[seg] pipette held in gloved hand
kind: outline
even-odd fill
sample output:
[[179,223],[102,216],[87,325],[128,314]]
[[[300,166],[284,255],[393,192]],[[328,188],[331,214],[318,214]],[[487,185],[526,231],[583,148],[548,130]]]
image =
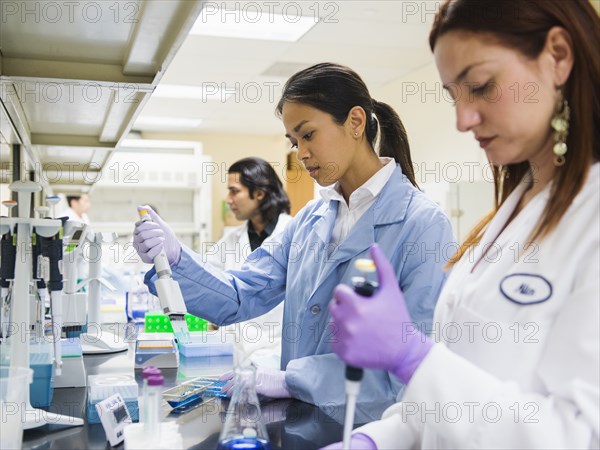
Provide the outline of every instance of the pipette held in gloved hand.
[[173,231],[150,206],[138,206],[138,211],[145,210],[145,214],[149,216],[149,220],[141,220],[136,223],[133,235],[134,248],[144,263],[152,264],[155,258],[162,249],[167,257],[168,263],[172,266],[178,263],[181,257],[181,245],[177,239]]
[[404,384],[408,384],[417,369],[433,346],[433,341],[420,332],[418,325],[413,322],[410,315],[394,269],[378,246],[374,244],[371,248],[371,255],[376,265],[379,285],[376,291],[368,300],[347,285],[338,285],[333,292],[334,299],[329,303],[329,311],[336,330],[336,338],[332,345],[332,351],[348,364],[366,368],[389,371],[401,380]]
[[[175,335],[178,339],[180,343],[190,343],[191,339],[185,317],[187,310],[179,285],[172,277],[172,273],[169,261],[163,248],[153,259],[153,261],[158,279],[154,282],[160,303],[164,313],[169,317]],[[138,208],[140,220],[136,225],[153,220],[147,209],[143,208]]]
[[[346,406],[343,436],[343,449],[350,450],[351,440],[351,435],[353,427],[356,404],[356,400],[360,389],[360,384],[363,377],[363,368],[346,365],[346,382],[345,386],[346,390]],[[351,279],[354,290],[357,294],[367,297],[371,297],[378,287],[378,282],[369,279],[369,274],[373,274],[377,271],[375,265],[371,259],[359,259],[354,262],[355,269],[361,274]]]

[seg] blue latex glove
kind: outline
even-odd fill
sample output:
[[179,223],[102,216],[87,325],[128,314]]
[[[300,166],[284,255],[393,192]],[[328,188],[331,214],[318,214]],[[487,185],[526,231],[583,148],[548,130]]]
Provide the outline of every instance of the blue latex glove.
[[181,255],[181,246],[174,233],[167,223],[162,220],[159,215],[148,206],[140,206],[137,210],[146,209],[153,220],[136,225],[134,232],[134,247],[139,255],[143,262],[152,264],[154,259],[160,252],[164,248],[169,264],[173,265],[179,262]]
[[[377,446],[370,437],[362,433],[358,433],[351,436],[350,446],[351,450],[377,450]],[[343,450],[343,445],[342,441],[337,443],[331,444],[325,447],[320,450]]]
[[[257,394],[272,398],[291,398],[285,379],[285,371],[258,367],[256,371],[256,388]],[[219,378],[222,381],[228,381],[222,389],[223,393],[230,397],[232,396],[234,388],[234,371],[228,371]]]
[[371,256],[377,268],[379,287],[372,297],[364,297],[355,293],[351,287],[339,284],[334,291],[334,298],[328,306],[336,330],[332,348],[347,364],[361,368],[383,369],[395,374],[403,383],[407,384],[418,366],[428,353],[433,344],[425,335],[421,334],[411,320],[393,268],[378,246],[374,244],[371,248]]

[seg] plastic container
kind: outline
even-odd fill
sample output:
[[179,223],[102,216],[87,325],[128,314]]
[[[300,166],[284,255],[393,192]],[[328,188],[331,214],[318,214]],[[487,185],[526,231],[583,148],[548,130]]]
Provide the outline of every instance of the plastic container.
[[198,358],[199,357],[185,357],[184,355],[180,355],[180,363],[178,371],[178,375],[183,379],[188,380],[198,378],[217,378],[222,374],[232,369],[233,365],[233,356],[231,355],[214,356]]
[[[37,408],[50,406],[53,397],[54,379],[53,375],[54,371],[54,365],[53,361],[54,353],[53,345],[48,342],[32,342],[30,345],[30,367],[33,371],[33,376],[31,384],[29,386],[29,397],[31,405]],[[10,367],[9,350],[9,346],[7,342],[0,345],[0,365],[6,367]]]
[[80,339],[76,337],[72,338],[64,339],[61,340],[62,353],[62,357],[64,361],[65,358],[82,358],[83,354],[81,346]]
[[181,384],[177,386],[164,391],[162,395],[163,399],[173,408],[172,412],[177,413],[182,413],[195,408],[204,402],[205,399],[215,397],[227,397],[220,391],[226,382],[217,379],[199,378]]
[[134,422],[139,420],[138,389],[138,385],[133,376],[124,374],[108,374],[104,375],[88,375],[87,386],[86,417],[89,424],[101,423],[100,418],[96,409],[95,405],[114,394],[119,393],[124,400],[131,417]]
[[144,400],[147,395],[147,379],[152,376],[156,376],[161,375],[161,370],[154,366],[148,366],[143,368],[142,372],[143,382],[142,393],[142,397],[138,399],[139,404],[140,416],[140,422],[144,424],[147,420],[146,414],[148,409],[144,407]]
[[160,375],[155,375],[147,377],[147,384],[144,401],[143,399],[145,414],[144,430],[153,440],[160,441],[161,437],[161,423],[162,419],[161,408],[161,394],[164,383],[164,378]]
[[187,343],[179,343],[179,353],[187,358],[197,357],[218,356],[233,355],[233,343],[226,339],[227,336],[220,332],[215,333],[204,333],[193,335],[191,337],[191,342]]
[[22,409],[25,407],[27,399],[27,390],[33,378],[33,371],[28,368],[22,368],[0,367],[0,448],[5,449],[16,449],[21,448],[22,444],[23,434]]
[[144,326],[144,332],[149,333],[155,333],[159,332],[166,333],[172,333],[173,331],[172,326],[169,319],[166,315],[158,313],[147,313],[145,317]]
[[50,344],[43,344],[39,345],[31,346],[30,353],[30,367],[33,371],[33,380],[30,386],[30,402],[32,406],[37,408],[50,406],[53,395],[53,365],[52,356],[53,350]]
[[150,304],[150,293],[147,287],[143,282],[139,275],[131,275],[128,289],[126,293],[126,310],[128,318],[136,322],[142,322],[146,313],[151,310],[153,305]]
[[104,374],[102,375],[88,375],[88,401],[95,403],[99,402],[117,393],[119,393],[123,399],[136,399],[138,395],[138,385],[133,375],[121,374]]
[[145,379],[149,377],[149,376],[160,375],[161,373],[160,369],[154,366],[148,366],[144,368],[143,367],[142,374],[143,378]]
[[[148,333],[161,332],[168,332],[172,333],[173,331],[171,323],[168,317],[161,313],[146,313],[144,327],[144,332]],[[205,319],[189,314],[185,314],[185,319],[190,332],[207,331],[208,329],[208,323]]]

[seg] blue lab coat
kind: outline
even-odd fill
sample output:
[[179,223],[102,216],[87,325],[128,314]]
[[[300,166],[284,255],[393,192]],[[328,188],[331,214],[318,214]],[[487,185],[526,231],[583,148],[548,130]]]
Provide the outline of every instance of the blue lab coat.
[[[357,275],[352,266],[355,259],[369,257],[369,246],[375,242],[379,244],[395,269],[413,321],[430,332],[435,304],[446,277],[443,266],[456,249],[449,220],[437,205],[411,184],[398,165],[373,204],[352,228],[347,237],[336,247],[329,245],[338,207],[338,201],[313,200],[301,210],[274,241],[255,250],[241,269],[222,272],[201,264],[197,255],[187,248],[183,249],[180,261],[173,269],[173,278],[179,282],[189,312],[221,325],[247,320],[265,313],[285,299],[283,321],[281,369],[286,371],[286,384],[295,398],[326,408],[344,403],[344,365],[329,347],[334,335],[327,308],[334,288],[339,283],[350,283],[350,277]],[[396,400],[402,385],[392,374],[378,370],[366,370],[358,398],[359,407],[371,404],[390,404]],[[153,270],[145,276],[152,290],[155,274]]]

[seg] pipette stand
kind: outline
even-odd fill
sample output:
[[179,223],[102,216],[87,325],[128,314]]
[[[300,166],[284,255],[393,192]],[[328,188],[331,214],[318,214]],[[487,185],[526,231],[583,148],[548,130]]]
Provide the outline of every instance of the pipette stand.
[[[62,255],[63,273],[63,287],[60,301],[62,305],[60,308],[62,316],[60,323],[60,329],[80,331],[85,326],[87,319],[87,292],[79,291],[77,283],[79,265],[85,262],[83,251],[85,238],[89,230],[87,225],[79,222],[67,220],[64,225],[64,231],[63,244],[66,248]],[[57,356],[57,366],[61,369],[55,374],[54,381],[55,388],[84,387],[87,380],[80,341],[80,334],[67,333],[67,339],[61,341],[60,359]],[[69,356],[65,357],[65,349]]]
[[[12,321],[20,330],[7,339],[10,347],[10,361],[11,367],[18,367],[29,368],[30,351],[29,346],[29,314],[30,304],[29,289],[31,282],[31,258],[32,232],[34,228],[39,235],[47,237],[54,236],[59,230],[61,226],[61,220],[33,219],[29,217],[32,193],[41,191],[41,187],[38,183],[30,181],[17,181],[8,186],[10,190],[18,193],[18,217],[3,219],[0,224],[0,233],[4,234],[9,231],[17,232],[17,243],[15,269],[15,278],[13,284]],[[67,416],[33,408],[30,403],[29,394],[29,389],[26,389],[26,402],[20,408],[26,408],[21,413],[24,429],[36,428],[48,424],[54,424],[74,426],[83,425],[83,419]]]
[[[10,312],[9,307],[11,287],[11,283],[9,280],[10,276],[6,276],[6,279],[2,281],[2,287],[0,287],[0,335],[4,338],[6,338],[10,321],[9,312]],[[8,216],[9,218],[13,216],[12,210],[17,204],[17,202],[12,200],[2,201],[2,205],[6,207],[8,211]],[[10,240],[10,235],[5,238]],[[0,236],[5,234],[4,230]]]

